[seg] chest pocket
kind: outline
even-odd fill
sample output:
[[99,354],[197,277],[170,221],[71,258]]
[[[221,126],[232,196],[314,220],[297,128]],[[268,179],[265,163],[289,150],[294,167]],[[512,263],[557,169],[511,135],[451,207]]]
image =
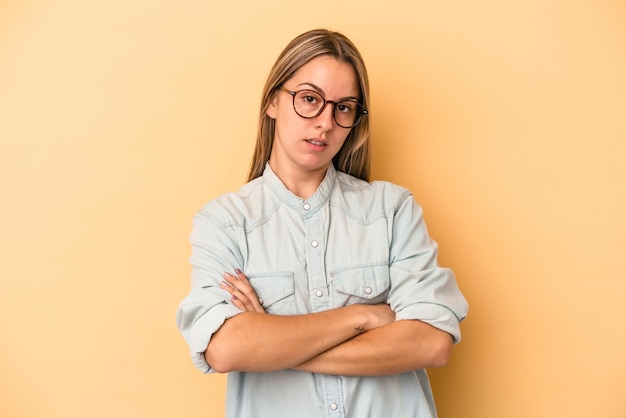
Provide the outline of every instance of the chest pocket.
[[297,313],[296,307],[294,275],[292,272],[274,272],[272,273],[252,274],[248,277],[252,286],[255,290],[261,304],[267,313],[283,315],[293,315]]
[[376,304],[386,302],[390,287],[389,266],[385,265],[363,266],[339,270],[331,273],[334,301],[333,305],[337,307],[359,303]]

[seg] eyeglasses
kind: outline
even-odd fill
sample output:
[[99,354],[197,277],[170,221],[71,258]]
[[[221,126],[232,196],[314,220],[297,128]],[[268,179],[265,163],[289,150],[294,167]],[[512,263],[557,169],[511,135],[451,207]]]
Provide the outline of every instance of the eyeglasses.
[[340,100],[338,102],[327,100],[317,92],[312,90],[306,90],[292,91],[280,85],[281,90],[291,95],[293,99],[293,106],[296,113],[302,118],[309,119],[319,116],[324,110],[327,104],[333,104],[333,117],[338,126],[345,128],[350,128],[356,125],[368,112],[357,100],[349,98]]

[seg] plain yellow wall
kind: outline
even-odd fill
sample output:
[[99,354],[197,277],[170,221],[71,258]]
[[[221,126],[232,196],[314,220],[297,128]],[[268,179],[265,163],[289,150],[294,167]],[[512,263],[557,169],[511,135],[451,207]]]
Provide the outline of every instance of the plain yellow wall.
[[424,207],[431,234],[441,245],[441,263],[454,269],[471,306],[469,319],[463,325],[464,339],[447,368],[430,372],[441,418],[576,417],[626,418],[626,327],[622,319],[626,286],[626,4],[619,1],[357,1],[329,2],[150,0],[88,2],[77,0],[2,0],[0,10],[0,416],[9,418],[218,417],[223,413],[224,376],[199,374],[192,366],[174,321],[175,308],[189,288],[188,240],[192,216],[206,200],[242,185],[252,151],[260,89],[272,63],[286,42],[304,30],[320,26],[343,31],[359,45],[371,73],[375,149],[374,176],[409,186]]

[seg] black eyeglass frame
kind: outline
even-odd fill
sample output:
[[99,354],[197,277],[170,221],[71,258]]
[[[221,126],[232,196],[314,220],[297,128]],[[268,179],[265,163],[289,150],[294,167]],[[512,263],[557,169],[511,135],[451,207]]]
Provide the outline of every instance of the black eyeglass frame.
[[[288,89],[283,86],[279,86],[278,88],[292,96],[293,108],[296,114],[305,119],[311,119],[320,115],[325,109],[327,104],[333,104],[333,119],[337,125],[343,128],[352,128],[358,124],[362,119],[365,116],[369,114],[368,110],[359,102],[353,99],[346,99],[339,102],[328,100],[315,90],[305,89],[294,91]],[[295,99],[297,94],[304,91],[309,91],[321,97],[323,104],[315,115],[309,116],[302,116],[296,109]],[[337,121],[335,113],[337,105],[344,101],[351,101],[357,104],[358,107],[354,123],[350,126],[346,126],[342,125]]]

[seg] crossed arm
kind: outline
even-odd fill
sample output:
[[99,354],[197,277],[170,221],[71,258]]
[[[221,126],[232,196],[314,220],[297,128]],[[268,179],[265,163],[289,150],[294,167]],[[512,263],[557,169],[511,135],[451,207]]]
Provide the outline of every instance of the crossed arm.
[[394,374],[429,367],[441,367],[447,362],[452,346],[452,337],[447,333],[418,320],[395,321],[395,315],[387,304],[372,305],[358,304],[307,315],[283,316],[266,314],[253,288],[244,274],[238,271],[236,276],[226,274],[222,287],[232,295],[232,302],[244,312],[227,320],[213,336],[205,353],[206,360],[217,372],[240,371],[269,371],[289,368],[320,373],[342,375],[375,375]]

